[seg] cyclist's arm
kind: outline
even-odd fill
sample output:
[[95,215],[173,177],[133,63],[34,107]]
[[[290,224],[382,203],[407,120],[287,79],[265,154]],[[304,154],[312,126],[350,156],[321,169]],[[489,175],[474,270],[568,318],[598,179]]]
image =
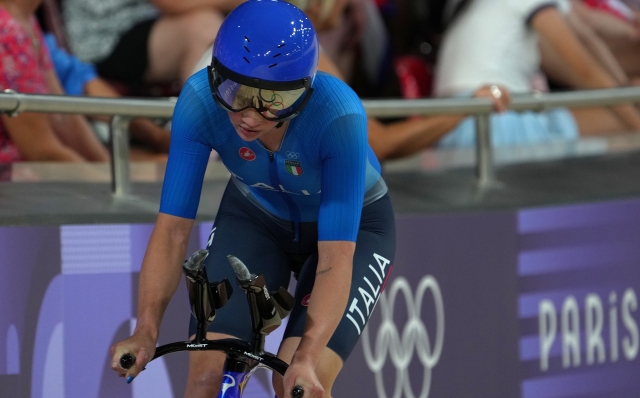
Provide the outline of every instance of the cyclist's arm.
[[315,283],[312,291],[307,314],[307,318],[305,330],[299,346],[293,358],[294,362],[307,362],[315,369],[322,352],[340,322],[348,301],[352,275],[352,264],[355,247],[355,242],[347,241],[319,241],[318,246],[318,263]]
[[202,105],[191,86],[188,82],[183,89],[175,108],[172,127],[171,150],[164,179],[161,199],[160,212],[144,258],[141,271],[138,304],[138,318],[136,331],[144,332],[156,339],[161,320],[167,305],[176,290],[181,274],[181,265],[185,257],[187,244],[196,214],[201,192],[204,175],[211,148],[199,141],[195,133],[202,120]]
[[140,273],[137,322],[135,333],[143,333],[157,341],[161,321],[165,310],[179,283],[181,276],[181,266],[184,259],[191,230],[195,220],[160,213],[158,217],[144,257]]
[[[138,308],[136,328],[132,336],[111,346],[112,361],[111,368],[122,377],[128,377],[128,382],[139,374],[153,357],[158,339],[160,326],[166,308],[178,285],[181,275],[181,264],[186,252],[186,248],[190,232],[194,222],[192,219],[187,219],[160,213],[156,221],[143,261],[140,274],[138,301]],[[119,365],[120,359],[125,353],[131,353],[136,359],[134,365],[128,369],[124,369]]]
[[[183,88],[175,108],[173,117],[170,153],[163,184],[160,211],[142,263],[139,285],[137,323],[134,335],[112,347],[112,368],[121,376],[136,376],[153,356],[163,315],[165,310],[179,283],[182,263],[185,257],[187,244],[196,214],[206,167],[211,148],[199,141],[195,132],[205,116],[204,109],[192,86],[187,82]],[[119,357],[126,352],[132,353],[137,359],[134,365],[127,371],[118,365]]]
[[367,121],[359,101],[345,90],[342,105],[351,108],[353,113],[336,119],[323,133],[319,150],[322,161],[322,195],[318,221],[318,262],[314,286],[310,298],[304,332],[284,379],[285,398],[294,385],[301,385],[310,396],[318,397],[323,395],[322,386],[317,377],[315,370],[322,353],[336,329],[347,306],[352,277],[353,258],[363,204],[365,179],[368,164]]

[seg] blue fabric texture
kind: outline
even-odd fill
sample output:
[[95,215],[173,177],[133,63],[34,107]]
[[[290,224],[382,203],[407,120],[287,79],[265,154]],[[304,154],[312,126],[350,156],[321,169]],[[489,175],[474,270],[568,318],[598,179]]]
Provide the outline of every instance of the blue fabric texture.
[[[493,146],[509,146],[535,144],[561,140],[575,140],[579,138],[578,127],[570,111],[564,108],[555,108],[540,113],[530,112],[520,112],[508,111],[501,114],[495,114],[491,115],[492,142]],[[475,126],[475,118],[469,116],[437,143],[439,148],[466,148],[474,146],[476,137]]]
[[98,77],[95,67],[91,64],[85,63],[58,46],[57,42],[54,36],[49,33],[45,35],[45,42],[49,51],[55,71],[66,93],[72,95],[80,95],[84,94],[84,85],[88,82]]
[[366,194],[375,191],[376,197],[380,197],[387,191],[380,174],[380,166],[367,141],[367,119],[360,100],[348,85],[333,76],[319,72],[313,84],[314,92],[303,112],[290,121],[279,150],[271,155],[258,141],[246,142],[241,139],[230,122],[227,112],[218,106],[212,98],[205,68],[191,77],[184,86],[177,102],[172,123],[172,140],[161,200],[160,212],[186,218],[195,218],[200,198],[203,178],[211,150],[215,150],[227,168],[249,197],[264,210],[276,218],[296,223],[318,221],[319,240],[344,240],[355,241],[359,226],[362,204],[368,199]]

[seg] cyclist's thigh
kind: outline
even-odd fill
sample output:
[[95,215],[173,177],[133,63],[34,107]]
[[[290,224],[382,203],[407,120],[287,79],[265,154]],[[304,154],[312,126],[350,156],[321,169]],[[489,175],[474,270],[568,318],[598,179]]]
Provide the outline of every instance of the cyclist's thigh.
[[[208,331],[227,334],[243,339],[251,340],[252,334],[249,309],[244,292],[237,286],[234,272],[226,256],[230,254],[239,258],[253,274],[263,274],[269,290],[276,290],[281,286],[288,287],[291,274],[286,256],[277,242],[278,233],[277,226],[263,213],[243,197],[238,198],[239,192],[233,192],[234,187],[230,184],[226,191],[232,190],[231,194],[225,194],[212,230],[212,238],[208,247],[209,255],[205,261],[208,278],[212,282],[227,278],[231,283],[234,291],[228,303],[222,308],[218,310],[215,318]],[[196,332],[196,322],[192,315],[190,326],[190,336]]]
[[[341,357],[345,361],[356,344],[382,290],[390,272],[395,253],[395,222],[389,198],[386,196],[363,209],[363,215],[357,239],[353,263],[352,280],[347,307],[337,328],[327,346]],[[317,254],[309,258],[303,267],[299,277],[295,295],[295,305],[290,317],[284,337],[302,336],[305,327],[308,300],[314,284],[317,264]]]

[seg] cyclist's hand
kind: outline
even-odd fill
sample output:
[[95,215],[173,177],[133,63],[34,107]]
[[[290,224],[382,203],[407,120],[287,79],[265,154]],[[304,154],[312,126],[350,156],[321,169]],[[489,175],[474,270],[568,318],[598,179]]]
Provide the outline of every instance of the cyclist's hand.
[[[144,368],[148,362],[152,359],[155,352],[156,342],[152,337],[139,334],[136,334],[126,339],[111,346],[110,351],[112,356],[111,367],[120,377],[126,377],[128,382],[138,375]],[[128,369],[124,369],[120,364],[120,359],[125,354],[132,354],[135,358],[135,363]]]
[[301,386],[304,391],[304,398],[322,398],[324,395],[324,389],[317,377],[314,367],[311,363],[302,361],[296,361],[295,357],[291,364],[285,373],[283,382],[284,388],[284,398],[292,398],[292,391],[295,386]]

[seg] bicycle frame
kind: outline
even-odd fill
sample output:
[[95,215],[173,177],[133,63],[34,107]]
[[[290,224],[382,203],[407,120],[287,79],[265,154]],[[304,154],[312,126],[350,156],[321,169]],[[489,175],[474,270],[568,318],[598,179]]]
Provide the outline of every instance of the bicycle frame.
[[[227,256],[236,273],[238,285],[245,291],[249,305],[253,334],[252,342],[232,338],[213,340],[206,339],[208,325],[215,319],[215,311],[225,305],[232,293],[231,285],[227,279],[220,282],[209,283],[204,266],[204,261],[208,255],[208,250],[198,250],[184,263],[183,268],[186,278],[191,310],[197,321],[196,335],[193,340],[171,343],[158,346],[151,361],[170,353],[181,351],[219,351],[227,354],[222,375],[222,385],[217,398],[241,398],[243,390],[254,371],[261,367],[265,367],[284,375],[289,365],[273,354],[264,351],[265,339],[267,335],[281,324],[281,320],[288,315],[293,307],[293,297],[283,288],[269,294],[264,279],[261,275],[250,274],[245,265],[234,256]],[[120,358],[120,365],[127,370],[135,363],[135,357],[127,353]],[[304,395],[302,388],[296,385],[292,393],[294,398],[300,398]]]

